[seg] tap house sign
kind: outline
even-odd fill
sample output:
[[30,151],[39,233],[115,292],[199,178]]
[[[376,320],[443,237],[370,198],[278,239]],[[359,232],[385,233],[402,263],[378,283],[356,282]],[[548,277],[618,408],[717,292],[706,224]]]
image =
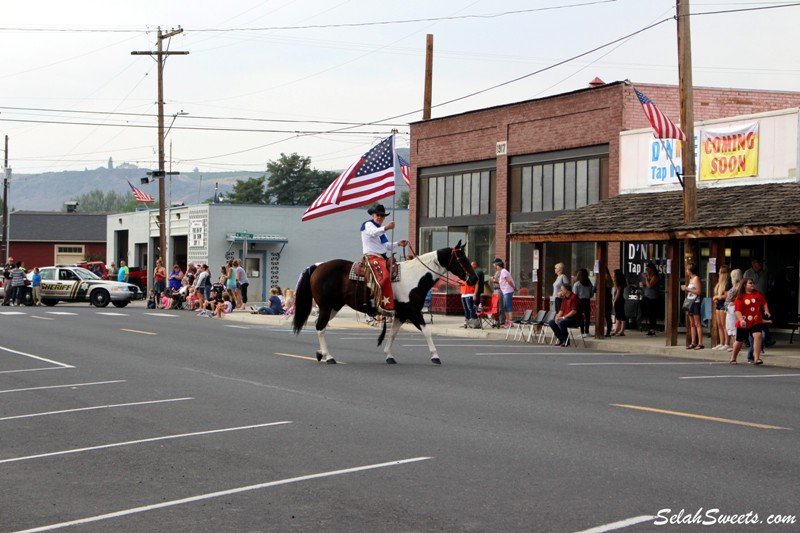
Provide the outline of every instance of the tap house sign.
[[699,176],[701,180],[712,180],[758,176],[759,122],[748,124],[716,129],[712,128],[702,130],[700,142],[700,169]]
[[662,275],[666,273],[667,257],[667,243],[630,242],[626,242],[623,247],[624,270],[626,274],[642,275],[648,262],[654,263],[658,272]]

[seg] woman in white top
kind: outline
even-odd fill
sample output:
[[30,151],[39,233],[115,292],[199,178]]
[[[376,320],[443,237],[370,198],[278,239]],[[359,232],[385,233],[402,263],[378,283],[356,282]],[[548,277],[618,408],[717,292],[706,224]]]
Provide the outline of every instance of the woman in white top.
[[560,310],[562,299],[559,295],[562,285],[570,281],[568,277],[564,273],[565,266],[563,262],[559,262],[554,267],[556,276],[556,280],[553,284],[553,291],[552,300],[557,314]]

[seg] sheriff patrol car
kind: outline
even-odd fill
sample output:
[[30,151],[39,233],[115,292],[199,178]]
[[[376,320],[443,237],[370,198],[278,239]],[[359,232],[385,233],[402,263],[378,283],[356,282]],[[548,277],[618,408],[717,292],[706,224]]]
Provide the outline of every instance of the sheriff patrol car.
[[[74,266],[59,265],[40,268],[41,282],[41,298],[44,305],[53,306],[59,301],[70,302],[88,302],[97,307],[105,307],[110,303],[119,308],[125,307],[133,300],[140,299],[142,296],[137,286],[127,283],[105,280],[85,268]],[[26,292],[30,293],[30,286]],[[30,297],[26,293],[26,300]]]

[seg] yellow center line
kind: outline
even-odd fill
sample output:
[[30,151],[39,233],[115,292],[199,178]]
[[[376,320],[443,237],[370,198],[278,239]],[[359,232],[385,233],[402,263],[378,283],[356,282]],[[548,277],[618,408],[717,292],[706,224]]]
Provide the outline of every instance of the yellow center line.
[[32,318],[46,320],[55,320],[54,318],[48,317],[44,317],[33,315],[30,317]]
[[790,428],[748,422],[730,419],[707,416],[689,413],[666,410],[654,408],[624,404],[609,404],[618,407],[664,414],[687,417],[718,422],[764,429],[789,430],[793,430]]
[[121,328],[121,332],[122,331],[147,335],[158,335],[158,333],[152,332],[148,332],[137,330]]
[[[293,354],[277,352],[274,352],[275,355],[277,355],[294,358],[302,359],[317,362],[317,361],[316,357],[312,357],[304,356]],[[347,363],[344,363],[337,361],[337,364],[345,365]]]

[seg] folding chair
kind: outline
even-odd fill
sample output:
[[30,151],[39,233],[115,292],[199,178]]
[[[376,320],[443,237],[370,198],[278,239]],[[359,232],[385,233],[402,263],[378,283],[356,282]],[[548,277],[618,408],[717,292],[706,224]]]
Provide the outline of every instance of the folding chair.
[[548,332],[552,333],[552,330],[548,326],[549,322],[557,315],[554,309],[550,309],[546,314],[542,321],[539,325],[539,333],[537,339],[537,343],[541,344],[547,341],[547,336]]
[[529,330],[526,342],[530,343],[533,336],[534,332],[537,327],[541,328],[545,317],[548,311],[543,310],[539,310],[536,316],[529,321],[530,330]]
[[586,346],[585,340],[579,335],[573,335],[572,330],[580,328],[577,324],[574,328],[567,328],[568,334],[567,341],[568,345],[572,346],[577,345],[577,338],[582,342],[584,347]]
[[491,304],[491,308],[487,310],[485,309],[477,313],[478,318],[481,319],[481,323],[487,325],[491,327],[495,327],[495,322],[491,317],[493,315],[497,316],[498,312],[498,307],[499,295],[495,293],[492,295]]
[[[521,318],[512,320],[512,324],[516,326],[515,331],[515,335],[513,339],[516,342],[518,335],[520,339],[523,337],[523,328],[530,323],[531,318],[533,310],[531,309],[527,309]],[[507,340],[511,330],[511,328],[507,328],[506,340]]]

